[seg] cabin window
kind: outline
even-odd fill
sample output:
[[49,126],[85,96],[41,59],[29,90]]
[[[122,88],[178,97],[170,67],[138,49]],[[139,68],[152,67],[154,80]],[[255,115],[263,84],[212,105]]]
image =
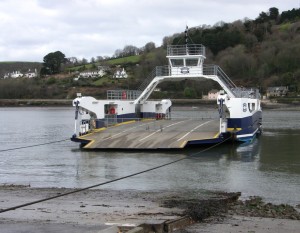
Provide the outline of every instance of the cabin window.
[[250,113],[251,112],[255,110],[255,103],[248,103],[248,108]]
[[186,66],[197,66],[198,64],[198,59],[186,59]]
[[184,59],[171,59],[172,66],[174,67],[179,66],[177,67],[182,67],[184,65],[183,60]]

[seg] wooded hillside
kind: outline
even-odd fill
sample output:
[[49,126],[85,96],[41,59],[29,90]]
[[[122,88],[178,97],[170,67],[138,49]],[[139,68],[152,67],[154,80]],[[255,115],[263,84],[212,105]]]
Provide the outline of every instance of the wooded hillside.
[[[238,86],[257,87],[264,93],[269,86],[288,86],[292,95],[298,95],[300,88],[300,9],[294,9],[280,13],[277,8],[270,8],[268,12],[261,12],[255,20],[245,19],[236,21],[232,23],[219,22],[213,26],[201,25],[189,29],[189,42],[206,45],[206,64],[218,64]],[[161,47],[156,48],[153,42],[147,43],[145,47],[138,49],[134,46],[127,46],[123,49],[117,49],[113,58],[100,59],[96,62],[93,58],[88,65],[86,58],[84,64],[70,63],[63,65],[64,71],[59,74],[43,76],[37,79],[31,80],[18,79],[12,80],[0,80],[0,98],[73,98],[76,92],[81,92],[85,95],[90,95],[103,98],[107,89],[137,89],[156,66],[166,65],[166,45],[171,44],[185,44],[184,33],[177,33],[171,36],[166,36]],[[220,88],[217,84],[211,81],[196,82],[187,80],[188,81],[162,83],[159,87],[162,91],[153,93],[153,98],[200,98],[210,90],[214,88]],[[106,76],[96,79],[86,79],[75,82],[73,78],[78,76],[78,71],[97,69],[98,65],[110,66],[111,70]],[[120,67],[124,67],[130,76],[125,80],[115,80],[111,78],[114,71]],[[0,71],[7,70],[9,63],[0,63]],[[128,47],[134,52],[128,53]],[[132,55],[137,52],[140,55]]]
[[[209,61],[218,64],[237,84],[247,86],[257,86],[264,90],[269,86],[289,86],[290,91],[298,91],[300,78],[300,9],[284,12],[280,15],[277,8],[270,8],[268,12],[263,12],[254,20],[245,19],[234,22],[230,24],[221,22],[212,27],[203,25],[189,30],[190,40],[195,43],[204,44],[207,48],[207,56]],[[184,42],[183,34],[172,36],[173,44],[179,44]]]

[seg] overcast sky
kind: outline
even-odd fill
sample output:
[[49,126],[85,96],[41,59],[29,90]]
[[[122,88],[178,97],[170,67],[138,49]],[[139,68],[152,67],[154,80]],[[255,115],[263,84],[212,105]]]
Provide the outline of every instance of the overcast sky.
[[162,43],[163,37],[184,31],[186,25],[193,27],[205,24],[212,25],[220,21],[229,22],[245,18],[254,19],[263,11],[267,13],[270,7],[277,7],[280,12],[294,8],[299,8],[299,0],[169,0],[0,0],[0,61],[42,61],[44,56],[51,52],[60,51],[68,57],[89,58],[99,56],[112,56],[116,49],[123,49],[125,45],[133,45],[137,47],[142,47],[148,42],[153,42],[159,47]]

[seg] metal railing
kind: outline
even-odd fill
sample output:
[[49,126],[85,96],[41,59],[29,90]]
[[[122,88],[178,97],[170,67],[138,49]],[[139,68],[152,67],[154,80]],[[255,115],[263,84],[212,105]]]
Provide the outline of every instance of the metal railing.
[[233,89],[232,90],[234,94],[235,92],[235,96],[239,98],[248,98],[257,99],[261,99],[261,96],[258,89],[256,88],[250,88],[238,87]]
[[122,100],[134,100],[139,97],[142,92],[139,90],[108,90],[107,93],[107,99]]
[[203,75],[215,75],[219,77],[220,79],[229,89],[236,88],[236,86],[231,80],[219,66],[215,65],[204,65],[203,68]]
[[204,46],[200,44],[189,44],[187,45],[168,45],[167,48],[167,56],[175,56],[192,55],[200,55],[205,56],[205,46]]
[[143,91],[150,83],[155,77],[160,76],[169,76],[171,72],[170,67],[171,66],[156,66],[152,71],[147,77],[141,85],[140,85],[138,89],[139,91]]

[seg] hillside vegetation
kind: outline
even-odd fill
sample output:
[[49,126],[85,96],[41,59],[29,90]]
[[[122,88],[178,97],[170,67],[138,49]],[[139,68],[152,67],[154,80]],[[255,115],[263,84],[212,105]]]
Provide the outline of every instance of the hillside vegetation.
[[[289,86],[290,94],[295,96],[299,93],[300,87],[300,9],[294,9],[280,13],[277,8],[270,8],[268,12],[261,12],[255,20],[246,19],[236,21],[232,23],[219,22],[213,26],[202,25],[189,29],[189,42],[206,45],[206,64],[211,63],[219,65],[225,72],[238,86],[257,87],[264,93],[269,86]],[[171,36],[166,36],[161,47],[156,48],[151,41],[143,48],[138,50],[133,46],[126,46],[124,50],[118,49],[113,58],[100,59],[96,61],[77,63],[65,62],[61,67],[61,72],[54,75],[45,75],[33,80],[21,79],[13,79],[0,80],[0,98],[74,98],[77,92],[81,92],[85,95],[90,95],[100,98],[105,98],[107,89],[137,89],[156,66],[167,65],[166,54],[166,45],[171,44],[184,44],[184,33],[178,33]],[[153,93],[152,98],[200,98],[210,90],[214,88],[219,89],[219,85],[211,81],[193,81],[187,80],[178,82],[167,82],[160,85],[161,91]],[[73,80],[78,76],[78,72],[89,70],[96,70],[99,65],[111,68],[103,78]],[[113,73],[119,68],[125,68],[129,76],[126,80],[112,79]],[[0,71],[8,71],[14,63],[0,63]],[[130,51],[134,53],[139,55],[133,55]]]

